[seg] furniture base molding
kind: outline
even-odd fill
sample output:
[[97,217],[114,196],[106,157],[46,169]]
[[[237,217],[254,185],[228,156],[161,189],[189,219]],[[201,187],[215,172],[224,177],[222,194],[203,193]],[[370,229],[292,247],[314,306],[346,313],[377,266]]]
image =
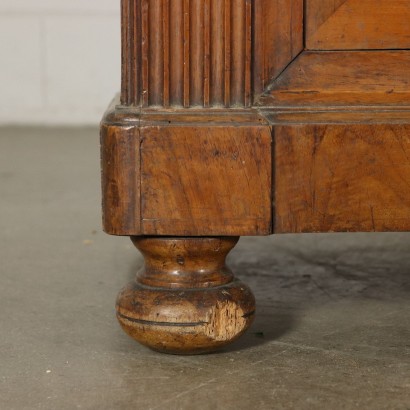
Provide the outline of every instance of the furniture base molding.
[[172,112],[163,109],[153,110],[121,107],[117,98],[108,110],[101,124],[101,151],[103,206],[103,224],[105,232],[115,235],[134,236],[237,236],[268,235],[272,233],[272,129],[265,119],[252,109],[176,110]]
[[239,237],[154,237],[132,236],[131,240],[144,256],[145,263],[135,280],[122,289],[117,298],[117,317],[124,331],[134,339],[153,350],[174,354],[198,354],[214,351],[234,341],[246,331],[253,321],[255,310],[255,300],[250,288],[235,278],[225,262],[226,257],[238,241]]

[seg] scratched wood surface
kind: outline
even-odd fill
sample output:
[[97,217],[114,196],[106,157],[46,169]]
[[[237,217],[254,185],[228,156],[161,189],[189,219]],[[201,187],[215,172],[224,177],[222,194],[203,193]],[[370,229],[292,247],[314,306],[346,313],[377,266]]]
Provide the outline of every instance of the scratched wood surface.
[[122,235],[132,232],[140,232],[140,196],[139,173],[140,163],[139,144],[139,130],[135,127],[122,125],[122,126],[106,123],[101,125],[101,162],[103,223],[104,229],[108,234]]
[[410,0],[306,0],[306,48],[312,50],[340,50],[393,49],[410,49]]
[[120,293],[117,299],[117,317],[125,332],[138,341],[155,350],[168,353],[184,354],[203,353],[223,346],[238,338],[252,323],[255,311],[255,299],[250,289],[243,283],[233,278],[232,272],[226,264],[225,259],[230,250],[235,246],[239,238],[235,237],[203,238],[183,238],[133,237],[132,241],[144,256],[145,265],[140,271],[136,279],[129,283]]
[[271,230],[272,178],[272,162],[271,131],[268,125],[237,126],[231,127],[202,125],[158,127],[146,127],[142,130],[141,157],[141,215],[142,233],[150,235],[234,235],[269,234]]
[[275,131],[275,233],[296,232],[371,231],[410,231],[410,124],[406,124],[322,124],[276,125]]

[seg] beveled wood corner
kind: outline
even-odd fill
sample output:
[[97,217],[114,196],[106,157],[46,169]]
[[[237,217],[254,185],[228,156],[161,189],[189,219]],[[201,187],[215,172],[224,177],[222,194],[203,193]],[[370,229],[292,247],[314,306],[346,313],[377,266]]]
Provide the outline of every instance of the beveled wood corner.
[[[365,2],[354,0],[134,0],[122,0],[122,88],[104,116],[101,126],[103,209],[104,230],[109,234],[130,236],[145,257],[145,266],[134,281],[121,292],[117,302],[117,316],[125,331],[143,344],[160,351],[185,354],[211,351],[234,340],[248,328],[254,315],[254,299],[250,289],[235,280],[224,260],[239,236],[294,232],[391,231],[410,230],[410,191],[407,186],[410,175],[410,34],[400,24],[410,11],[410,0],[395,0],[397,7],[392,8],[383,0],[385,12],[367,10]],[[355,19],[365,24],[360,37],[354,29],[342,37],[347,10],[356,10]],[[389,35],[378,29],[382,17],[388,20],[386,26],[395,28]]]

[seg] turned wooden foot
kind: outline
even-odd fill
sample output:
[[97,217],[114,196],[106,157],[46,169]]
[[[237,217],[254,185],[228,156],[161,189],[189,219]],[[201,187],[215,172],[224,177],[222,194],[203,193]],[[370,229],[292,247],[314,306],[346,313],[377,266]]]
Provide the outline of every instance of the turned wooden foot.
[[145,265],[137,275],[136,280],[128,284],[119,294],[117,301],[117,317],[124,331],[139,342],[157,351],[176,354],[195,354],[209,352],[226,345],[238,338],[252,323],[255,310],[255,299],[250,289],[244,284],[234,278],[232,273],[225,263],[225,258],[238,241],[238,237],[195,238],[131,237],[132,241],[145,257]]

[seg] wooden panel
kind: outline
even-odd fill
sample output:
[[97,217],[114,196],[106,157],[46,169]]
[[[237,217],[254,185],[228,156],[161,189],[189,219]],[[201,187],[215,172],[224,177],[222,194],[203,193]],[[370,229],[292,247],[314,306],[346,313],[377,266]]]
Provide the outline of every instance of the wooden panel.
[[291,65],[271,86],[269,91],[257,103],[262,106],[326,106],[367,105],[408,105],[410,100],[410,51],[381,51],[363,52],[354,51],[350,52],[303,52]]
[[274,78],[280,74],[286,67],[303,49],[303,0],[255,0],[254,5],[254,53],[253,58],[254,90],[255,96],[260,95]]
[[270,127],[266,125],[234,125],[211,126],[194,124],[190,126],[142,127],[141,166],[142,229],[145,235],[251,235],[271,233],[272,182],[271,177],[272,166],[271,133]]
[[307,39],[308,43],[310,39],[318,30],[339,8],[349,0],[305,0],[306,16],[305,32],[306,32]]
[[103,124],[101,128],[101,151],[103,214],[103,224],[105,232],[116,235],[136,234],[141,233],[140,224],[140,201],[139,197],[140,193],[139,178],[140,161],[139,148],[139,129],[133,126],[126,126]]
[[410,231],[410,124],[386,124],[359,125],[333,124],[279,125],[275,127],[275,233],[293,232],[372,231]]
[[324,50],[363,49],[410,49],[410,0],[307,0],[306,6],[307,16],[306,41],[307,49]]

